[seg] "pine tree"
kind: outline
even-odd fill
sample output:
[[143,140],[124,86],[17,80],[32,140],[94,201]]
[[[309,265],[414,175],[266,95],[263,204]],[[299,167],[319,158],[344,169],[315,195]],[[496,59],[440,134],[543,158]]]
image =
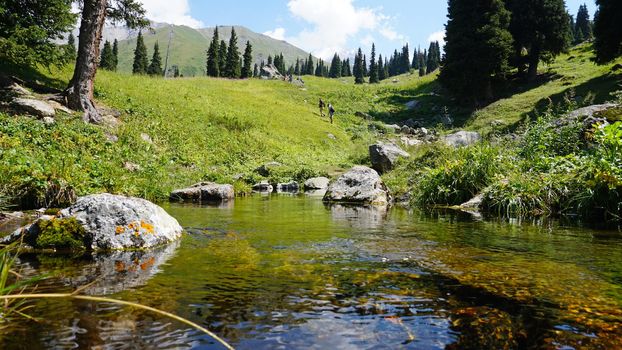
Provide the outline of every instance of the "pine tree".
[[376,60],[376,54],[375,43],[372,43],[372,48],[370,60],[369,77],[369,82],[370,84],[374,84],[379,83],[379,79],[378,66]]
[[147,51],[141,31],[140,30],[137,39],[136,49],[135,49],[134,53],[133,74],[146,74],[149,63],[148,62],[148,56]]
[[429,74],[435,71],[439,67],[440,57],[438,57],[439,53],[437,53],[436,47],[436,43],[431,41],[430,46],[428,52],[429,52],[426,67],[426,74]]
[[116,39],[115,38],[112,51],[113,55],[113,64],[114,62],[113,69],[111,70],[116,71],[118,67],[118,52],[119,54],[118,45],[118,40]]
[[617,57],[622,56],[622,26],[619,24],[622,17],[622,2],[618,0],[597,0],[596,3],[599,7],[595,16],[594,29],[595,42],[594,46],[596,50],[596,62],[602,64],[609,62]]
[[280,66],[278,67],[281,72],[285,71],[286,69],[286,65],[283,54],[281,53],[279,56]]
[[489,100],[493,98],[493,83],[498,79],[504,79],[509,70],[508,63],[512,48],[512,38],[509,32],[509,26],[511,14],[506,10],[503,0],[449,0],[448,13],[449,20],[446,26],[445,62],[440,74],[439,80],[444,87],[453,94],[465,101],[476,104],[483,100]]
[[313,57],[310,53],[307,61],[307,65],[306,72],[305,74],[309,75],[313,75],[314,73],[314,68]]
[[403,48],[402,50],[400,66],[401,70],[400,68],[401,73],[406,73],[410,71],[411,63],[410,59],[409,46],[407,43]]
[[99,65],[100,68],[108,70],[113,70],[114,66],[114,59],[111,45],[109,41],[105,41],[105,43],[101,53]]
[[241,78],[247,78],[252,77],[253,74],[252,65],[253,58],[252,53],[252,46],[248,40],[246,46],[245,51],[243,57],[243,66],[241,72]]
[[332,78],[340,78],[342,75],[342,71],[341,60],[337,53],[335,53],[331,62],[329,73],[329,77]]
[[381,54],[380,53],[377,66],[378,74],[379,81],[385,80],[387,78],[385,74],[386,72],[384,66],[383,58]]
[[298,76],[299,74],[300,76],[300,60],[301,59],[297,58],[294,70],[294,74]]
[[221,40],[219,48],[218,58],[219,60],[219,76],[224,77],[225,75],[226,64],[227,60],[227,56],[228,48],[226,42],[223,40]]
[[237,43],[237,36],[234,27],[232,27],[231,36],[228,46],[227,57],[225,67],[225,77],[234,79],[239,78],[241,74],[240,59],[240,54],[238,50]]
[[[74,36],[71,32],[68,37],[68,41],[66,47],[67,56],[67,60],[72,61],[76,60],[76,51],[75,38]],[[116,44],[116,39],[115,42]]]
[[210,45],[207,52],[207,58],[206,71],[208,76],[215,77],[219,77],[221,73],[220,68],[220,55],[219,57],[220,49],[220,40],[219,36],[218,27],[216,26]]
[[147,71],[148,74],[152,76],[160,76],[163,74],[162,65],[162,60],[159,51],[159,45],[157,41],[156,42],[154,46],[154,51],[152,59]]
[[413,57],[411,64],[411,68],[413,69],[417,69],[419,68],[418,65],[419,59],[418,54],[419,56],[419,52],[418,50],[414,50]]
[[578,44],[593,38],[592,27],[590,20],[589,12],[587,6],[584,4],[579,7],[574,29],[574,42]]
[[368,76],[368,68],[366,55],[363,55],[362,65],[363,71],[363,76],[366,77]]
[[[566,51],[570,43],[569,30],[570,23],[569,16],[566,10],[564,0],[506,0],[507,9],[512,12],[510,31],[514,40],[515,56],[514,63],[520,72],[524,73],[526,64],[528,68],[527,78],[531,80],[536,79],[539,62],[543,60],[549,60]],[[527,52],[527,56],[523,56],[524,48]]]
[[357,53],[355,57],[354,68],[355,84],[362,84],[365,82],[364,75],[364,65],[363,60],[364,62],[363,54],[361,48],[359,48]]
[[384,69],[384,73],[385,79],[388,78],[389,78],[389,62],[385,56]]
[[259,67],[257,63],[254,64],[253,77],[258,77],[260,75],[259,71]]

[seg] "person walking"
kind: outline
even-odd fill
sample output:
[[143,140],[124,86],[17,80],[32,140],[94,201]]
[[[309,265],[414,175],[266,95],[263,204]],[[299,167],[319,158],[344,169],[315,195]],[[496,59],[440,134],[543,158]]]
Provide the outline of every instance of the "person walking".
[[319,101],[319,105],[320,113],[321,117],[324,117],[324,112],[323,112],[325,105],[324,101],[320,98]]
[[328,110],[330,119],[330,123],[333,124],[333,118],[335,111],[335,110],[332,105],[333,104],[329,104],[328,106]]

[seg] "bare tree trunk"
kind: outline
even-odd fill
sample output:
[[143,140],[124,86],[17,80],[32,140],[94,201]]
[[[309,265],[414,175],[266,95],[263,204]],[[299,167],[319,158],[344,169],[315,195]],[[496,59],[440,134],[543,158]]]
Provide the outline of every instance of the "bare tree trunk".
[[68,105],[71,109],[84,111],[83,120],[90,123],[100,123],[102,119],[93,102],[94,80],[100,54],[100,46],[103,28],[106,18],[107,0],[85,0],[83,4],[83,9],[79,37],[79,43],[77,59],[73,77],[66,91]]
[[538,72],[538,68],[540,57],[540,51],[539,47],[534,47],[530,50],[528,60],[528,67],[527,80],[531,82],[536,80]]

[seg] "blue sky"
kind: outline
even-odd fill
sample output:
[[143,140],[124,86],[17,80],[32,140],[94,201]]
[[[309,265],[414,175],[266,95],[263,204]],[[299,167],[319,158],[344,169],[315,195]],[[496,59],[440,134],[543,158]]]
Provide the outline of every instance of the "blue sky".
[[[343,55],[351,55],[359,46],[368,51],[374,41],[380,54],[389,54],[407,42],[412,46],[427,47],[431,39],[441,39],[446,21],[447,2],[443,0],[269,0],[262,1],[244,0],[213,1],[200,0],[141,0],[152,20],[201,27],[220,25],[242,25],[254,31],[267,34],[276,38],[286,40],[318,56],[326,58],[337,52]],[[571,14],[576,15],[579,5],[586,3],[592,16],[596,9],[593,0],[567,0],[566,2]]]

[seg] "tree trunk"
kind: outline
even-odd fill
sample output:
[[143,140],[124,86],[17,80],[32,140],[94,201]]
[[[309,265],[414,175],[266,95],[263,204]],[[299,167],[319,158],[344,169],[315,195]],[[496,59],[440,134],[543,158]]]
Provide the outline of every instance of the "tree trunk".
[[540,55],[540,53],[539,49],[531,49],[533,50],[529,53],[528,62],[529,66],[528,69],[527,80],[531,82],[535,80],[536,80],[538,72],[538,67]]
[[100,54],[100,46],[103,28],[106,17],[107,0],[85,0],[83,4],[83,9],[79,37],[79,43],[77,59],[73,77],[66,91],[68,107],[75,110],[84,111],[83,120],[90,123],[100,123],[102,119],[93,102],[94,80]]

